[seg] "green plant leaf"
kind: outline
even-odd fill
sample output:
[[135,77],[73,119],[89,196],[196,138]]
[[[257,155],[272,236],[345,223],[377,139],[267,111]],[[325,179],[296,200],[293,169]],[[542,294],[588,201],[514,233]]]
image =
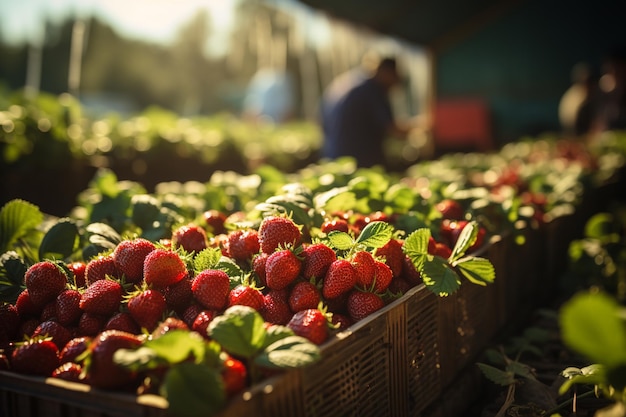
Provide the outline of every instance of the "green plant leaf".
[[293,335],[283,338],[271,344],[260,354],[255,359],[256,364],[265,368],[274,369],[280,369],[297,368],[317,362],[321,357],[319,347],[302,337]]
[[160,202],[153,196],[145,194],[141,194],[139,195],[134,195],[131,199],[131,219],[139,228],[146,230],[153,228],[154,222],[159,218],[160,212]]
[[218,316],[211,321],[208,329],[208,333],[210,337],[221,345],[224,350],[234,355],[249,359],[259,352],[264,345],[266,334],[267,333],[264,327],[264,321],[261,315],[251,307],[237,305],[228,308],[222,315]]
[[23,278],[28,266],[16,251],[9,251],[0,255],[0,302],[6,302],[15,303],[16,300],[20,293],[25,287],[23,282]]
[[221,256],[218,262],[215,264],[214,269],[222,270],[229,276],[230,280],[230,285],[231,289],[238,285],[242,283],[244,275],[244,271],[237,264],[233,259],[223,256]]
[[461,231],[454,247],[451,254],[450,258],[453,262],[461,258],[469,248],[473,245],[476,240],[478,233],[479,228],[477,222],[473,221],[469,221],[466,225]]
[[331,231],[328,235],[329,245],[338,250],[347,250],[351,249],[354,245],[354,239],[347,233],[342,231],[338,231],[334,230],[336,231]]
[[193,262],[195,272],[200,272],[204,270],[214,269],[217,264],[220,260],[222,256],[221,249],[219,248],[206,248],[195,255]]
[[370,248],[378,248],[382,247],[389,242],[393,234],[393,226],[386,222],[378,221],[374,221],[367,224],[363,229],[356,240],[356,242]]
[[457,291],[461,284],[461,282],[457,274],[445,260],[439,257],[429,255],[421,270],[419,270],[423,280],[424,285],[431,291],[440,296],[447,296]]
[[536,380],[536,379],[530,367],[523,363],[515,361],[510,361],[506,367],[506,371],[525,378],[529,379]]
[[464,258],[458,261],[454,264],[462,274],[464,276],[472,283],[484,286],[488,283],[493,283],[495,279],[495,269],[488,259],[477,257],[467,257],[469,258]]
[[264,343],[262,347],[264,349],[273,343],[284,338],[295,335],[294,334],[293,330],[286,326],[282,325],[277,325],[273,324],[267,328],[267,332]]
[[569,367],[562,371],[561,375],[567,379],[559,388],[559,394],[562,395],[566,393],[574,384],[591,385],[600,385],[605,379],[603,366],[598,364],[595,364],[582,368]]
[[609,367],[615,367],[626,363],[626,328],[623,320],[620,316],[620,307],[615,299],[604,293],[579,293],[562,306],[560,313],[560,324],[564,341],[568,347],[584,355],[593,362]]
[[514,373],[502,370],[487,364],[481,363],[477,363],[477,365],[485,377],[495,384],[502,386],[508,386],[515,383]]
[[68,257],[76,250],[79,237],[78,227],[74,221],[68,218],[61,219],[49,229],[43,238],[39,248],[39,259],[50,258],[54,258],[58,257],[63,259]]
[[6,203],[0,210],[0,252],[5,252],[11,249],[12,245],[19,239],[23,237],[36,228],[43,222],[44,217],[40,210],[36,205],[20,199],[15,199]]
[[183,417],[209,417],[221,410],[225,403],[226,399],[224,387],[218,370],[205,365],[186,362],[182,362],[171,367],[165,377],[162,387],[162,394],[169,402],[168,414]]
[[428,255],[428,244],[431,233],[428,228],[421,228],[411,233],[404,241],[402,248],[404,252],[412,261],[418,271],[422,269]]
[[206,342],[198,333],[185,330],[171,330],[159,337],[151,339],[145,342],[143,346],[150,348],[155,351],[157,355],[165,359],[168,363],[172,364],[181,362],[187,360],[192,356],[197,361],[201,360],[205,357],[206,351]]

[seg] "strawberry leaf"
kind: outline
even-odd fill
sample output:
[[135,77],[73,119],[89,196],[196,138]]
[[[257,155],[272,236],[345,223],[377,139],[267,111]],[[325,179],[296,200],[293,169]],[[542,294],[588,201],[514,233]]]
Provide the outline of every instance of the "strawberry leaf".
[[264,327],[264,321],[261,315],[251,307],[236,305],[227,309],[223,314],[213,319],[208,328],[208,335],[222,346],[223,349],[233,355],[242,357],[247,359],[251,358],[260,351],[264,344],[267,332]]
[[593,364],[583,368],[568,367],[560,374],[567,379],[561,386],[559,389],[559,394],[562,395],[566,393],[574,384],[591,385],[597,385],[603,383],[605,380],[605,370],[601,365]]
[[502,386],[508,386],[515,383],[514,373],[509,371],[504,371],[495,367],[482,363],[478,363],[477,365],[485,377],[495,384]]
[[328,234],[328,238],[330,246],[338,250],[347,250],[351,249],[354,245],[354,240],[347,232],[340,231],[334,230],[336,231],[332,231]]
[[281,369],[296,368],[311,364],[317,361],[321,358],[319,347],[302,337],[293,335],[279,340],[270,345],[259,355],[255,359],[255,363],[262,367],[272,369]]
[[277,341],[285,338],[294,335],[293,330],[286,326],[281,325],[277,325],[273,324],[275,325],[270,325],[267,329],[267,334],[264,342],[263,349],[267,348],[268,346]]
[[245,275],[243,271],[235,261],[230,258],[223,256],[221,256],[218,262],[214,265],[214,269],[222,270],[229,276],[230,280],[230,285],[231,289],[242,283]]
[[18,199],[7,202],[0,210],[0,252],[7,252],[17,240],[22,238],[38,227],[43,221],[44,217],[39,208],[31,203]]
[[347,187],[336,187],[326,192],[318,194],[315,198],[315,206],[319,209],[331,213],[337,211],[344,211],[355,206],[357,200],[355,195],[353,192],[349,191]]
[[77,248],[77,246],[79,235],[78,227],[74,221],[66,218],[60,220],[50,228],[43,238],[39,248],[39,259],[50,258],[68,258]]
[[476,240],[478,233],[478,225],[476,221],[471,221],[462,229],[454,247],[451,254],[450,259],[453,262],[461,258],[469,248],[473,245]]
[[206,248],[198,253],[194,258],[193,262],[194,270],[198,272],[214,268],[220,260],[222,256],[220,248]]
[[184,417],[204,417],[216,414],[224,405],[226,399],[224,387],[218,370],[204,365],[187,362],[182,362],[171,367],[167,373],[162,388],[162,394],[169,402],[168,415],[174,415]]
[[402,248],[404,252],[412,261],[418,271],[424,268],[423,266],[427,259],[428,253],[428,242],[432,232],[427,228],[422,228],[415,231],[408,236],[407,237],[404,242]]
[[431,291],[440,296],[447,296],[455,292],[460,287],[461,283],[457,274],[443,258],[429,255],[419,272],[420,272],[425,286]]
[[374,248],[379,248],[387,244],[392,237],[393,231],[393,226],[388,223],[380,221],[375,221],[367,224],[360,233],[356,241],[357,244],[361,244],[367,247]]
[[484,286],[488,283],[492,283],[495,279],[495,269],[488,259],[477,257],[467,257],[459,260],[453,264],[461,273],[464,276],[472,283]]

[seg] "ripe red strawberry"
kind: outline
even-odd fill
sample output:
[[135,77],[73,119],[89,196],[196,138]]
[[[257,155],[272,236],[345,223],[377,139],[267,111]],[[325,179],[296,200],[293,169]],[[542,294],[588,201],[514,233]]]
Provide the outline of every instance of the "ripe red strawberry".
[[75,362],[78,356],[84,352],[87,348],[90,342],[91,342],[91,338],[87,336],[79,336],[73,338],[69,341],[66,344],[60,351],[59,356],[60,363],[71,362]]
[[89,362],[87,366],[87,374],[86,381],[91,385],[100,388],[110,389],[123,387],[132,382],[135,378],[135,374],[124,368],[116,364],[113,360],[113,356],[116,351],[123,348],[128,349],[138,348],[142,343],[143,338],[139,336],[117,330],[108,330],[102,332],[94,338],[88,349],[89,353]]
[[81,299],[79,304],[81,309],[85,312],[98,315],[109,316],[118,310],[123,296],[123,289],[120,283],[112,279],[105,279],[103,280],[98,280],[87,287],[81,295]]
[[328,219],[324,221],[320,227],[320,229],[323,233],[327,234],[333,231],[342,231],[348,234],[349,226],[347,220],[340,218],[334,218],[332,219]]
[[319,345],[323,343],[328,339],[329,333],[329,324],[327,316],[317,308],[313,309],[308,309],[300,311],[294,314],[292,318],[287,325],[296,335],[303,337],[315,344]]
[[262,252],[253,257],[252,268],[258,281],[261,286],[266,286],[266,264],[269,254]]
[[192,279],[187,276],[178,282],[167,287],[163,291],[167,303],[169,308],[177,312],[182,312],[189,304],[193,298],[192,287]]
[[68,329],[57,322],[53,321],[45,321],[40,323],[34,331],[31,337],[51,337],[52,341],[57,347],[58,350],[60,350],[71,340],[72,336]]
[[74,279],[74,283],[76,287],[84,287],[86,284],[85,272],[86,268],[86,264],[81,261],[76,261],[71,263],[67,264],[68,269],[73,273]]
[[78,334],[85,336],[95,336],[102,331],[109,317],[105,315],[101,315],[85,312],[79,320],[78,329]]
[[357,290],[353,290],[348,297],[347,307],[349,316],[354,322],[358,322],[373,313],[383,308],[385,304],[380,296],[371,292],[366,292]]
[[376,272],[375,273],[373,292],[379,294],[383,293],[387,289],[394,278],[393,273],[390,267],[386,263],[375,261]]
[[260,247],[262,252],[272,254],[280,245],[284,248],[291,246],[294,248],[300,243],[301,237],[301,229],[290,219],[285,217],[275,216],[269,216],[262,220],[258,230]]
[[392,238],[389,242],[382,247],[377,249],[375,253],[376,256],[382,257],[385,259],[385,263],[391,268],[394,277],[398,277],[402,273],[403,261],[405,255],[402,249],[403,242],[398,239]]
[[270,290],[264,297],[264,306],[262,310],[262,315],[265,321],[273,324],[286,325],[293,315],[286,298],[285,290]]
[[152,338],[155,339],[160,337],[173,330],[189,330],[189,326],[182,320],[178,318],[174,317],[168,317],[158,324],[156,329],[151,334]]
[[234,358],[229,355],[223,362],[222,366],[221,375],[227,396],[231,396],[243,390],[247,385],[247,370],[243,362]]
[[317,308],[321,299],[320,290],[311,281],[302,281],[294,285],[289,294],[288,302],[292,314],[302,310]]
[[144,261],[144,281],[149,285],[158,288],[164,288],[180,281],[187,275],[188,271],[185,263],[178,253],[169,250],[157,248],[147,255]]
[[70,362],[62,362],[62,364],[52,371],[50,377],[75,382],[81,382],[82,366],[76,363]]
[[107,277],[116,278],[120,278],[121,274],[116,265],[112,253],[107,255],[101,255],[89,261],[86,266],[85,271],[85,278],[87,287],[96,281],[106,279]]
[[302,275],[305,279],[309,280],[313,278],[317,280],[323,278],[327,271],[330,264],[337,259],[336,254],[333,249],[323,243],[314,243],[305,247],[302,252]]
[[210,232],[214,235],[225,233],[225,229],[224,224],[226,220],[226,215],[218,210],[214,209],[210,209],[205,211],[202,216],[207,225]]
[[188,253],[198,253],[207,248],[208,246],[208,240],[206,232],[202,227],[194,224],[189,224],[180,227],[173,232],[171,240],[172,244],[172,249],[176,249],[181,247]]
[[345,259],[336,259],[330,266],[324,278],[322,290],[323,297],[329,299],[336,298],[346,293],[352,289],[357,282],[357,275],[356,271],[350,262]]
[[336,330],[341,331],[346,329],[352,325],[353,323],[352,319],[348,316],[343,314],[333,313],[332,317],[331,322],[332,325],[336,326]]
[[203,270],[192,280],[191,290],[194,298],[202,305],[208,309],[213,310],[223,310],[226,306],[228,302],[228,298],[230,291],[230,279],[226,272],[219,270]]
[[410,285],[410,286],[414,286],[418,285],[422,283],[421,274],[417,270],[414,264],[408,256],[405,256],[404,260],[402,277],[404,277]]
[[29,317],[39,316],[43,307],[44,306],[36,306],[32,301],[28,289],[25,289],[20,292],[16,301],[15,306],[21,319]]
[[20,322],[20,326],[18,332],[18,339],[25,337],[31,337],[37,327],[41,322],[38,318],[29,318]]
[[434,236],[430,236],[429,239],[428,243],[428,247],[427,252],[434,255],[436,248],[436,240],[432,237]]
[[128,295],[127,300],[127,307],[130,314],[140,327],[146,329],[150,332],[154,330],[159,322],[164,316],[167,306],[165,298],[159,291],[152,289],[142,289]]
[[9,303],[0,303],[0,350],[9,342],[17,338],[20,324],[20,317],[16,306]]
[[24,283],[29,292],[31,301],[37,306],[43,307],[47,303],[55,299],[58,294],[65,289],[67,282],[67,276],[61,268],[51,261],[41,261],[30,266],[27,270],[24,276]]
[[200,334],[203,338],[207,339],[209,338],[207,329],[209,325],[215,316],[215,314],[207,310],[203,310],[197,315],[192,324],[191,329],[192,330]]
[[262,311],[264,304],[264,298],[261,291],[253,286],[241,284],[238,285],[229,292],[228,301],[228,307],[235,305],[244,305],[253,308],[259,312]]
[[17,344],[11,355],[11,368],[13,372],[24,374],[44,376],[50,376],[54,370],[59,366],[58,348],[52,341],[40,338],[38,339],[30,339],[23,343]]
[[289,249],[275,251],[269,255],[266,262],[266,283],[269,288],[278,290],[288,287],[298,276],[302,266],[301,260]]
[[78,323],[78,321],[83,312],[80,307],[81,293],[75,289],[66,289],[57,296],[55,300],[55,315],[59,323],[66,326],[70,326]]
[[228,235],[228,248],[230,256],[237,261],[247,261],[260,251],[260,246],[258,232],[253,229],[240,229],[232,231]]
[[443,219],[459,220],[464,217],[464,212],[463,208],[459,202],[455,200],[449,199],[444,199],[435,205],[435,209],[440,212]]
[[451,248],[446,244],[440,242],[436,242],[435,247],[435,249],[433,255],[439,256],[445,259],[447,259],[451,256],[452,252]]
[[363,288],[368,288],[372,286],[376,271],[375,260],[370,252],[364,251],[356,251],[350,260],[357,274],[357,285]]
[[192,327],[195,320],[198,315],[203,311],[205,311],[205,308],[197,302],[192,302],[182,313],[181,317],[185,324],[190,328]]
[[119,330],[134,334],[141,334],[141,329],[139,325],[128,311],[124,311],[122,312],[118,312],[111,316],[105,324],[102,330]]
[[156,248],[155,244],[148,240],[143,238],[137,238],[124,240],[117,245],[114,250],[112,255],[117,268],[125,277],[126,282],[137,283],[141,282],[143,278],[143,269],[145,257]]
[[44,305],[40,313],[40,321],[54,320],[55,321],[57,320],[56,315],[56,300],[52,300]]

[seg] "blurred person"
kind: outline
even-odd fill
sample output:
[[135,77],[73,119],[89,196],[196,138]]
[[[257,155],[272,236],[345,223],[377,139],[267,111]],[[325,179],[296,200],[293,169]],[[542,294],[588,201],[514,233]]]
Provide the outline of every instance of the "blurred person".
[[258,120],[267,120],[274,123],[281,123],[287,121],[293,116],[295,100],[294,99],[294,91],[292,78],[287,72],[266,68],[262,68],[256,72],[249,83],[246,95],[243,105],[243,117],[247,119]]
[[389,98],[389,91],[401,82],[395,58],[383,58],[370,77],[356,69],[341,75],[329,85],[322,98],[321,109],[321,120],[324,136],[324,142],[321,157],[333,159],[343,156],[354,156],[359,167],[368,167],[385,164],[383,142],[389,135],[405,139],[410,128],[395,120]]
[[564,132],[567,136],[579,136],[593,132],[598,129],[598,121],[600,105],[599,97],[598,80],[587,63],[581,63],[575,65],[572,69],[571,74],[572,84],[563,95],[559,103],[559,119]]

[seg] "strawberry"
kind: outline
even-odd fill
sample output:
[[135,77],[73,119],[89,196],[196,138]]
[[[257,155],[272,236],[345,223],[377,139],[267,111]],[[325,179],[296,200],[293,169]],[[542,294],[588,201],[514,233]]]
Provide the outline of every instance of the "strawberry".
[[222,364],[221,376],[227,396],[231,396],[243,390],[247,385],[247,370],[243,362],[228,355]]
[[2,303],[0,306],[0,349],[9,342],[17,338],[20,324],[20,317],[16,306],[9,303]]
[[42,309],[39,316],[40,320],[40,321],[57,320],[56,313],[56,299],[45,304]]
[[331,323],[336,329],[337,330],[341,331],[346,329],[352,325],[353,323],[352,319],[348,316],[343,314],[333,313],[331,321]]
[[329,333],[329,326],[328,319],[325,313],[317,308],[312,309],[307,309],[295,313],[287,325],[296,335],[303,337],[315,344],[319,345],[323,343],[328,339]]
[[435,247],[435,249],[433,255],[439,256],[445,259],[447,259],[451,256],[452,252],[451,248],[446,244],[440,242],[436,242]]
[[383,293],[389,286],[393,278],[393,273],[390,267],[385,263],[379,261],[375,261],[376,272],[375,273],[373,292],[379,294]]
[[268,257],[266,263],[266,283],[269,288],[278,290],[288,287],[298,276],[302,266],[301,260],[290,249],[284,249],[271,253]]
[[80,335],[87,336],[94,336],[102,331],[109,317],[101,315],[85,312],[79,319],[78,327],[78,331]]
[[348,314],[354,322],[358,322],[371,314],[383,308],[385,304],[381,297],[375,293],[356,290],[350,292],[347,303]]
[[128,311],[137,324],[142,328],[147,329],[149,333],[154,330],[165,313],[167,306],[165,298],[159,291],[152,289],[141,289],[128,295],[127,300],[127,305]]
[[193,298],[192,285],[193,280],[187,276],[178,282],[167,287],[162,290],[169,308],[177,312],[183,311],[189,304]]
[[17,344],[11,355],[11,359],[10,363],[12,371],[17,373],[44,376],[50,376],[54,370],[59,366],[58,348],[52,341],[47,339],[38,338],[36,339],[30,339],[25,342]]
[[183,312],[181,315],[182,319],[186,325],[190,328],[192,327],[195,320],[198,315],[203,311],[205,311],[205,308],[197,302],[192,302]]
[[228,301],[228,307],[235,305],[244,305],[253,308],[259,312],[262,311],[264,304],[264,297],[260,290],[251,285],[239,284],[229,292]]
[[330,265],[324,278],[322,290],[323,297],[329,299],[336,298],[349,291],[354,287],[357,282],[357,274],[355,269],[349,261],[345,259],[338,259]]
[[313,243],[313,244],[306,246],[301,253],[302,259],[302,275],[305,279],[309,280],[313,278],[320,279],[325,275],[331,263],[337,259],[336,254],[333,249],[323,243]]
[[66,289],[57,296],[55,300],[55,315],[59,323],[66,326],[77,324],[83,312],[80,307],[81,293],[75,289]]
[[132,239],[124,240],[117,245],[114,250],[112,255],[117,268],[125,277],[126,282],[137,283],[141,282],[143,278],[143,264],[146,256],[156,248],[155,244],[148,240],[143,238]]
[[40,336],[45,337],[50,337],[52,342],[56,345],[58,350],[61,350],[72,337],[71,333],[68,329],[57,322],[53,321],[45,321],[40,323],[34,331],[31,337],[36,337]]
[[100,388],[110,389],[123,387],[134,381],[135,377],[134,373],[119,366],[113,360],[113,356],[116,351],[123,348],[128,349],[138,348],[142,343],[143,339],[142,337],[118,330],[106,330],[97,335],[93,340],[88,349],[89,355],[87,367],[87,374],[86,381],[91,385]]
[[259,235],[257,231],[253,229],[239,229],[228,233],[228,248],[230,256],[237,261],[247,261],[260,251]]
[[332,219],[328,219],[324,221],[320,227],[320,229],[323,233],[328,234],[332,231],[340,231],[348,233],[349,227],[347,220],[340,218],[334,218]]
[[61,350],[59,356],[60,363],[70,362],[74,362],[78,359],[76,358],[85,351],[91,341],[91,338],[86,336],[79,336],[73,338],[69,340]]
[[189,330],[189,326],[182,320],[178,318],[174,317],[168,317],[158,324],[156,328],[151,335],[153,339],[158,338],[173,330]]
[[228,302],[228,296],[230,292],[230,279],[226,272],[219,270],[203,270],[192,280],[191,290],[194,298],[205,307],[211,310],[223,310],[226,306]]
[[401,274],[403,265],[403,260],[405,255],[402,249],[403,242],[398,239],[392,238],[382,247],[377,249],[375,253],[376,256],[385,258],[385,263],[391,268],[394,277],[398,277]]
[[279,246],[285,248],[290,246],[294,248],[298,245],[301,239],[301,230],[290,218],[278,216],[269,216],[262,220],[258,230],[260,247],[262,252],[270,254],[274,252]]
[[24,276],[24,283],[29,292],[31,301],[37,306],[43,307],[48,302],[54,300],[59,293],[65,289],[67,282],[67,276],[63,270],[53,262],[49,261],[41,261],[30,266],[27,270]]
[[[404,277],[410,285],[410,286],[414,286],[418,285],[422,283],[421,274],[416,268],[414,264],[409,257],[410,256],[405,256],[403,266],[403,270],[402,277]],[[429,252],[430,254],[430,249]]]
[[178,228],[173,232],[171,240],[172,244],[172,249],[183,248],[188,253],[198,253],[207,248],[208,246],[208,238],[205,230],[200,226],[193,224],[188,224]]
[[28,289],[23,289],[18,296],[16,300],[15,306],[18,312],[19,316],[23,319],[29,317],[39,316],[43,307],[37,306],[32,302]]
[[169,250],[157,248],[148,254],[144,261],[144,281],[149,285],[159,288],[164,288],[180,281],[187,275],[188,271],[185,263],[178,253]]
[[67,267],[73,275],[74,279],[74,285],[77,287],[85,287],[86,283],[85,275],[86,265],[83,261],[76,261],[71,263],[67,264]]
[[293,315],[286,298],[285,290],[270,290],[264,297],[264,306],[262,310],[262,315],[265,321],[273,324],[286,325]]
[[464,212],[463,208],[459,202],[455,200],[449,199],[444,199],[435,205],[435,209],[441,214],[443,219],[460,220],[464,217]]
[[207,310],[203,310],[197,315],[192,324],[191,330],[196,332],[200,334],[203,338],[207,339],[209,338],[207,329],[209,325],[215,316],[215,314]]
[[109,316],[118,310],[123,296],[123,289],[120,283],[112,279],[105,279],[96,281],[87,287],[81,295],[81,299],[79,304],[81,309],[85,312],[98,315]]
[[266,264],[269,254],[262,252],[253,257],[252,268],[257,278],[260,285],[266,286]]
[[436,245],[437,241],[432,237],[434,236],[430,236],[429,238],[427,252],[430,254],[434,254],[434,253],[436,249]]
[[20,322],[20,326],[18,332],[18,340],[21,336],[26,337],[31,337],[35,330],[41,322],[38,318],[29,318]]
[[75,382],[81,382],[82,366],[76,363],[70,362],[62,362],[62,364],[53,370],[50,376],[54,378]]
[[225,233],[226,229],[225,228],[226,215],[222,212],[218,210],[214,209],[210,209],[201,214],[207,226],[209,231],[214,235]]
[[85,271],[85,281],[87,286],[99,280],[103,280],[108,277],[119,278],[121,274],[116,265],[113,257],[110,253],[106,255],[101,255],[89,261],[86,266]]
[[311,281],[301,281],[294,285],[290,292],[288,300],[289,306],[293,314],[302,310],[316,308],[321,300],[320,290]]
[[356,251],[350,260],[357,274],[357,285],[363,288],[368,288],[372,286],[376,271],[375,260],[370,252],[364,251]]
[[138,323],[128,311],[124,311],[122,312],[118,312],[111,316],[105,324],[102,330],[113,330],[111,329],[119,330],[134,334],[141,334],[141,329]]

